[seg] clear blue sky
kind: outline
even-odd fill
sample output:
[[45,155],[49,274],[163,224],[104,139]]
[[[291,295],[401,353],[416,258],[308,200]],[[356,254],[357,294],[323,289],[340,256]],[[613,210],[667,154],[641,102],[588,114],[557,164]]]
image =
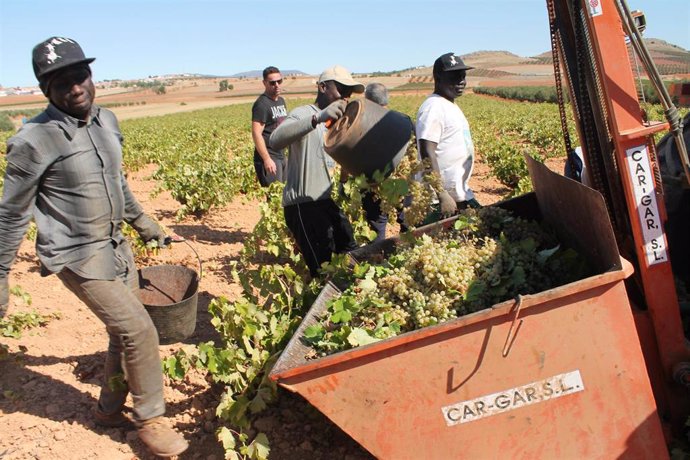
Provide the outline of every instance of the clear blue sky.
[[[97,58],[92,67],[96,81],[108,79],[133,79],[162,74],[187,73],[226,75],[263,68],[270,65],[317,74],[327,67],[337,63],[357,72],[390,71],[418,65],[431,65],[438,55],[450,51],[462,54],[482,50],[506,50],[522,56],[536,55],[550,49],[545,0],[455,0],[451,1],[419,0],[353,0],[336,2],[297,0],[199,0],[195,1],[167,0],[110,1],[105,0],[0,0],[0,84],[7,87],[35,85],[30,60],[32,47],[49,36],[65,36],[78,40],[88,56]],[[631,9],[642,9],[647,15],[648,28],[645,36],[663,39],[690,50],[690,0],[627,0]]]

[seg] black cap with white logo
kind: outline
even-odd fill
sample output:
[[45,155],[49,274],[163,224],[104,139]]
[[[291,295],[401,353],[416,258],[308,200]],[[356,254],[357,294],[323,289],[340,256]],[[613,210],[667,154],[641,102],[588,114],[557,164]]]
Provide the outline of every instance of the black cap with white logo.
[[72,39],[61,37],[52,37],[33,47],[32,57],[32,61],[34,73],[39,82],[47,75],[64,68],[80,63],[89,64],[95,60],[95,58],[86,58],[82,49],[78,43]]

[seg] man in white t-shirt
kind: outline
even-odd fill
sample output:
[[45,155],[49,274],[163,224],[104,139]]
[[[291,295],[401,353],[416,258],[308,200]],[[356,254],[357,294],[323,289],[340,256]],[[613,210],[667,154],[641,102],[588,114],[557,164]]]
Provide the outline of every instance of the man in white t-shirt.
[[430,158],[432,169],[439,173],[444,188],[439,194],[440,210],[442,215],[446,216],[454,214],[460,209],[480,206],[469,186],[469,179],[473,169],[474,155],[474,146],[471,138],[469,125],[462,111],[454,102],[462,93],[466,86],[466,71],[473,68],[465,65],[460,57],[451,53],[446,53],[436,60],[433,67],[434,91],[422,104],[417,114],[416,131],[419,153],[423,159]]

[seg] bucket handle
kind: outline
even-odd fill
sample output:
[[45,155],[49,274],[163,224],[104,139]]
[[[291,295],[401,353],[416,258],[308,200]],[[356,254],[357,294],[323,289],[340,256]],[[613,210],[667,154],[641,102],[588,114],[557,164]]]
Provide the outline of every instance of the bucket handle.
[[520,320],[514,334],[513,335],[513,330],[515,326],[522,304],[523,297],[519,293],[515,300],[515,311],[513,319],[506,338],[506,341],[503,348],[502,355],[504,358],[507,357],[523,322],[522,318]]
[[192,251],[196,256],[199,267],[199,280],[202,278],[203,274],[202,266],[202,262],[200,257],[198,253],[195,249],[189,242],[186,238],[176,234],[174,235],[165,237],[164,244],[167,246],[171,245],[171,243],[177,243],[184,242]]

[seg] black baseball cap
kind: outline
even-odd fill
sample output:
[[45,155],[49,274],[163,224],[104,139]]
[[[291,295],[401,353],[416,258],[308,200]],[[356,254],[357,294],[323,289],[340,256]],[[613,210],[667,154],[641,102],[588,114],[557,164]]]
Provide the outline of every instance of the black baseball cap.
[[444,54],[438,58],[434,61],[433,72],[435,73],[451,71],[466,70],[472,69],[475,67],[468,66],[464,63],[460,56],[456,55],[453,52]]
[[64,68],[81,63],[89,64],[95,60],[95,58],[87,58],[79,44],[74,40],[67,38],[54,36],[45,40],[34,47],[32,53],[32,62],[34,73],[40,83],[47,75]]

